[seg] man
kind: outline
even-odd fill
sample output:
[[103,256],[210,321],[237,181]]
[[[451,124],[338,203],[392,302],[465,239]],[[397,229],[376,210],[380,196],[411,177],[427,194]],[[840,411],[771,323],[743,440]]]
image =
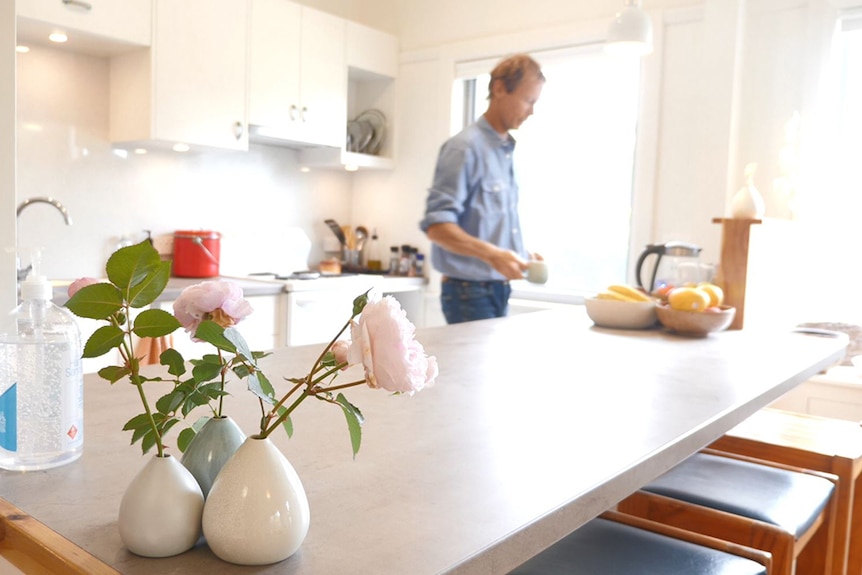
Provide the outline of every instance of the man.
[[518,128],[533,112],[534,104],[538,101],[545,79],[537,62],[525,55],[515,55],[500,62],[491,73],[487,110],[481,118],[445,143],[440,150],[433,183],[428,193],[425,216],[419,225],[432,242],[431,257],[432,265],[443,274],[441,289],[441,304],[447,324],[506,316],[510,291],[509,280],[522,279],[529,259],[542,259],[538,254],[527,254],[523,244],[518,213],[518,187],[514,177],[513,156],[515,141],[508,131]]

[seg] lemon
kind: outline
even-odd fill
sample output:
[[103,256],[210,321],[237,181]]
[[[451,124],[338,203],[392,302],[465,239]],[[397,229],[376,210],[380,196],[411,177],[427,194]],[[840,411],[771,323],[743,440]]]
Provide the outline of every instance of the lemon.
[[696,311],[700,312],[709,307],[711,299],[708,293],[697,287],[678,287],[669,292],[668,297],[668,303],[672,309],[687,311]]
[[713,307],[720,306],[723,302],[724,294],[722,288],[717,285],[707,282],[703,282],[696,287],[701,290],[707,293],[710,298],[710,302],[709,307]]

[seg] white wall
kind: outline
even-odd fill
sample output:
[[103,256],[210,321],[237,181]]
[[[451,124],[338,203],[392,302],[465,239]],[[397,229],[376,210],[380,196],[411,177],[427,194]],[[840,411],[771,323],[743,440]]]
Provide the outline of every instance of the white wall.
[[[0,332],[6,332],[11,326],[6,323],[9,310],[13,309],[17,302],[17,297],[14,278],[14,253],[8,252],[5,248],[14,246],[15,228],[14,208],[15,204],[15,88],[14,76],[15,58],[14,54],[15,32],[15,0],[1,0],[0,5],[0,77],[5,80],[0,82],[0,215],[0,254],[0,311],[4,319],[0,323]],[[9,77],[13,81],[6,81]]]
[[53,279],[103,275],[103,262],[123,236],[139,241],[147,228],[157,237],[181,229],[212,229],[222,232],[222,272],[284,271],[292,233],[298,230],[315,239],[310,260],[315,264],[323,256],[322,239],[330,233],[322,221],[328,217],[348,223],[350,219],[350,182],[348,174],[336,171],[300,173],[295,150],[253,145],[250,153],[215,153],[184,155],[166,152],[123,158],[115,156],[107,139],[108,106],[108,60],[35,46],[18,57],[18,140],[18,199],[51,195],[67,207],[74,223],[66,227],[60,214],[47,204],[31,204],[19,216],[19,246],[43,246],[43,272]]

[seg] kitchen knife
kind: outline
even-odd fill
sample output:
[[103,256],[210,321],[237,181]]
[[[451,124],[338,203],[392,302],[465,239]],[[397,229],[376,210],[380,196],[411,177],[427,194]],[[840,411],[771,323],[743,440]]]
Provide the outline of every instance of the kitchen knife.
[[346,244],[346,238],[341,228],[338,224],[334,219],[326,219],[325,222],[329,227],[338,239],[343,248]]

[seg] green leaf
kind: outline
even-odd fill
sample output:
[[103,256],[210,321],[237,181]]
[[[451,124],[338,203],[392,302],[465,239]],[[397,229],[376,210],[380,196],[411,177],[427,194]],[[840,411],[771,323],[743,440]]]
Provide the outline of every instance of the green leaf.
[[186,371],[185,362],[181,354],[173,348],[168,348],[160,354],[160,364],[168,367],[168,373],[176,377],[182,376]]
[[195,338],[204,341],[213,345],[219,349],[235,354],[237,353],[236,346],[230,340],[225,337],[225,329],[218,324],[210,320],[204,320],[199,325],[195,333]]
[[143,437],[141,441],[141,445],[142,453],[145,454],[149,452],[156,444],[157,438],[154,432],[151,431]]
[[168,335],[172,333],[181,326],[178,320],[171,314],[164,310],[158,309],[149,309],[141,312],[135,319],[132,331],[139,337],[160,337]]
[[128,301],[131,308],[141,308],[149,305],[155,301],[163,292],[171,276],[171,261],[160,261],[156,269],[151,274],[147,275],[141,283],[133,287],[129,292]]
[[107,325],[99,328],[93,333],[87,341],[84,347],[82,357],[85,358],[94,358],[102,355],[119,346],[123,342],[124,333],[119,327],[112,325]]
[[66,302],[66,306],[75,316],[94,319],[106,319],[121,309],[123,304],[122,294],[116,286],[106,283],[98,283],[81,288]]
[[156,408],[158,412],[167,415],[175,412],[184,402],[186,398],[186,394],[175,389],[175,390],[159,398],[156,402]]
[[195,429],[190,428],[186,428],[181,431],[178,436],[177,442],[177,446],[180,452],[184,453],[186,449],[196,435]]
[[108,366],[98,370],[98,375],[112,384],[115,383],[130,374],[130,370],[126,367],[116,366]]
[[[288,415],[281,424],[287,435],[290,439],[292,437],[294,430],[292,419]],[[283,406],[276,409],[280,416],[281,415],[288,410]]]
[[149,418],[145,412],[141,414],[137,415],[125,423],[123,429],[125,431],[131,430],[139,428],[143,426],[150,426],[150,422]]
[[223,335],[234,347],[234,353],[242,356],[252,363],[254,363],[254,356],[247,343],[238,330],[231,327],[232,328],[225,329]]
[[207,382],[219,377],[222,367],[220,364],[208,362],[199,362],[192,368],[192,376],[196,382]]
[[353,452],[354,459],[359,450],[361,442],[361,427],[364,421],[361,411],[357,407],[350,403],[342,393],[339,392],[335,400],[341,406],[347,420]]
[[248,390],[268,404],[274,404],[276,401],[274,388],[264,373],[259,371],[249,375],[247,381]]
[[162,262],[160,256],[151,243],[146,240],[134,245],[122,248],[114,252],[107,261],[106,270],[108,277],[112,283],[120,289],[124,297],[131,307],[138,308],[151,304],[162,293],[170,277],[170,262]]
[[183,417],[189,414],[194,408],[209,404],[210,402],[228,394],[227,392],[222,391],[220,382],[214,382],[199,386],[191,391],[187,396],[182,408]]

